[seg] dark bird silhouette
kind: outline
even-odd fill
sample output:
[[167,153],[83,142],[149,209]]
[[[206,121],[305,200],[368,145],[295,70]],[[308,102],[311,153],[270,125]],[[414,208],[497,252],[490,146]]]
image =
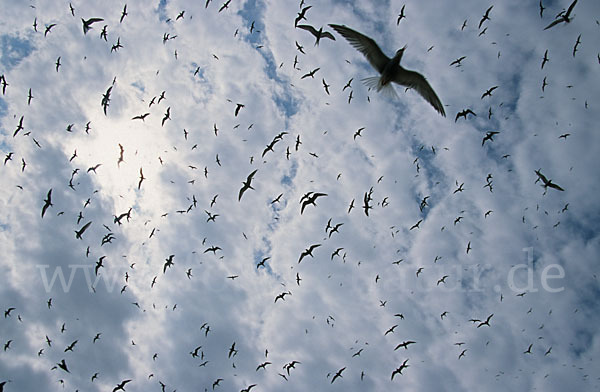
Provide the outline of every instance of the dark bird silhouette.
[[541,180],[543,183],[542,185],[546,191],[548,187],[561,191],[564,191],[564,189],[558,185],[552,182],[552,180],[548,180],[541,172],[541,169],[535,170],[535,172],[539,179],[535,181],[537,182],[537,181]]
[[22,115],[20,119],[16,129],[13,134],[13,137],[15,137],[20,131],[24,129],[23,124],[24,116]]
[[223,5],[222,5],[218,11],[219,12],[224,11],[222,10],[228,9],[228,7],[231,2],[231,0],[226,1]]
[[132,381],[133,380],[128,379],[126,380],[124,380],[115,387],[112,392],[115,392],[119,390],[125,391],[124,387],[125,387],[126,384]]
[[478,28],[481,28],[482,24],[487,20],[490,20],[489,15],[493,7],[493,5],[486,10],[486,11],[479,23]]
[[302,20],[306,20],[305,13],[313,6],[309,6],[302,8],[302,9],[298,14],[298,15],[295,19],[294,26],[297,27],[298,27],[298,23]]
[[86,223],[83,227],[76,231],[75,230],[76,238],[81,240],[84,233],[89,227],[91,225],[92,221]]
[[124,19],[126,15],[127,16],[128,15],[127,10],[127,4],[125,4],[121,14],[120,20],[119,24],[120,22],[121,24]]
[[92,28],[92,24],[101,21],[105,20],[101,18],[91,18],[87,20],[86,20],[82,18],[81,19],[83,26],[83,30],[84,34],[88,34],[86,33]]
[[9,307],[4,313],[4,317],[6,318],[10,316],[10,313],[14,310],[15,310],[17,309],[13,307]]
[[52,187],[48,192],[46,198],[47,199],[44,199],[44,205],[42,208],[41,215],[42,219],[47,210],[50,206],[53,206],[51,198],[52,194]]
[[169,268],[174,265],[173,259],[175,255],[171,254],[173,255],[168,255],[170,256],[166,259],[165,259],[166,261],[163,266],[163,274],[166,273],[166,269]]
[[61,362],[57,363],[57,366],[61,369],[68,373],[70,373],[70,371],[68,369],[67,365],[64,358],[63,360],[62,358]]
[[301,209],[301,214],[302,214],[306,206],[311,205],[311,204],[315,206],[316,206],[316,200],[318,197],[327,196],[327,194],[326,193],[314,192],[309,192],[301,201],[302,204]]
[[394,349],[395,350],[397,350],[399,348],[404,348],[406,350],[408,349],[408,345],[417,343],[414,341],[405,341],[397,345]]
[[61,67],[61,61],[60,63],[61,57],[62,56],[59,56],[56,61],[55,64],[55,68],[57,73],[58,72],[60,65]]
[[138,184],[138,190],[141,189],[142,182],[146,179],[143,174],[142,168],[140,168],[140,172],[139,170],[140,176]]
[[416,228],[419,228],[419,226],[423,220],[424,219],[420,219],[417,223],[412,226],[411,226],[409,230],[412,230]]
[[148,112],[146,113],[132,117],[132,120],[134,120],[138,119],[143,121],[144,122],[145,122],[145,118],[149,115],[151,114]]
[[51,23],[53,24],[46,25],[45,28],[44,36],[46,37],[48,33],[50,33],[52,28],[53,28],[58,24],[54,23]]
[[344,368],[339,369],[333,377],[332,376],[331,384],[338,378],[343,377],[342,374],[342,373],[346,368],[347,367],[342,367]]
[[161,124],[163,127],[166,121],[171,119],[170,116],[170,108],[169,106],[166,110],[166,111],[162,120]]
[[487,96],[492,96],[492,92],[500,86],[493,86],[487,90],[482,94],[481,99],[485,98]]
[[321,69],[319,68],[317,68],[305,74],[300,78],[303,79],[304,79],[308,77],[314,78],[315,73]]
[[296,27],[310,32],[316,39],[315,44],[315,46],[318,46],[322,38],[327,38],[335,41],[335,38],[332,33],[325,31],[323,31],[323,27],[322,27],[318,30],[312,26],[310,25],[296,25]]
[[458,67],[459,67],[463,64],[460,63],[467,57],[465,56],[463,56],[459,58],[450,63],[450,66],[455,65]]
[[427,81],[424,76],[416,72],[404,68],[399,64],[404,53],[406,46],[398,50],[395,55],[391,59],[384,54],[374,40],[360,33],[345,26],[330,24],[330,26],[345,38],[356,49],[364,55],[372,66],[380,73],[380,77],[370,77],[362,80],[369,88],[373,88],[378,91],[383,91],[392,96],[396,96],[396,93],[391,83],[392,82],[415,90],[426,100],[443,116],[445,116],[444,107],[433,89]]
[[402,370],[403,370],[411,365],[407,365],[408,359],[406,359],[397,369],[393,370],[392,374],[391,375],[391,380],[393,381],[394,376],[397,374],[398,374],[402,375]]
[[572,53],[572,54],[574,58],[578,47],[581,42],[581,34],[579,34],[576,41],[575,45],[574,45]]
[[563,11],[557,15],[556,19],[543,29],[545,30],[549,29],[560,23],[570,23],[572,19],[570,16],[573,9],[577,2],[577,0],[574,0],[569,7],[566,12]]
[[543,69],[545,65],[549,60],[547,56],[548,54],[548,50],[547,48],[544,54],[544,56],[542,60],[541,69]]
[[485,321],[480,322],[477,327],[478,328],[483,327],[481,326],[487,325],[489,328],[490,324],[489,323],[491,319],[493,316],[493,314],[490,314]]
[[257,366],[256,371],[257,371],[262,368],[264,370],[265,370],[267,365],[271,364],[271,362],[267,361],[265,362],[264,362]]
[[457,113],[455,119],[455,123],[460,117],[464,117],[466,121],[468,113],[469,114],[471,114],[474,116],[478,116],[469,108],[467,108]]
[[468,349],[465,349],[459,354],[458,359],[460,359],[465,356],[465,354],[467,350]]
[[235,113],[233,114],[237,117],[241,108],[245,107],[245,105],[243,104],[238,103],[237,105],[236,103]]
[[403,18],[406,18],[404,11],[405,11],[405,5],[403,5],[401,9],[401,11],[399,15],[398,16],[397,21],[397,25],[399,25],[399,24]]
[[489,141],[493,141],[493,136],[500,133],[501,132],[495,131],[488,131],[484,137],[483,138],[482,142],[482,146],[484,146],[485,142],[489,140]]
[[77,340],[74,341],[69,345],[65,348],[64,352],[71,351],[73,351],[73,349],[77,343],[79,341]]
[[111,85],[107,90],[105,94],[103,94],[101,105],[103,107],[103,111],[106,116],[107,114],[107,109],[109,105],[110,101],[110,96],[113,86]]
[[314,249],[321,246],[323,244],[316,244],[312,245],[303,251],[300,256],[298,262],[299,264],[303,259],[304,257],[309,256],[314,257],[312,253]]
[[531,344],[529,345],[527,350],[522,353],[524,354],[532,354],[531,350],[533,345],[534,344]]
[[243,185],[241,189],[239,190],[238,201],[241,201],[241,199],[244,193],[249,189],[255,189],[251,186],[251,182],[258,169],[256,169],[248,175],[246,180],[242,183]]

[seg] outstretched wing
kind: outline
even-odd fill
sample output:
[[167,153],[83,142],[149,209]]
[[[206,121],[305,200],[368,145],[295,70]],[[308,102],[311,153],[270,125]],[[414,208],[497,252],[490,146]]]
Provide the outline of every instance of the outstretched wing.
[[396,74],[393,82],[413,89],[417,92],[434,107],[435,110],[445,117],[445,110],[440,100],[435,92],[423,75],[413,71],[405,70],[404,72]]
[[330,24],[328,25],[341,35],[356,49],[364,55],[372,66],[380,73],[382,73],[386,65],[391,60],[382,51],[374,40],[358,32],[343,25]]

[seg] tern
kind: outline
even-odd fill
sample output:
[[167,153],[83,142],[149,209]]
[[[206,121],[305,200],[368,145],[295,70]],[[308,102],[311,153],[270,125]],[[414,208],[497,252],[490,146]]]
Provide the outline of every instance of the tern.
[[404,68],[400,65],[400,61],[404,53],[406,46],[398,50],[392,59],[385,55],[374,40],[362,34],[343,25],[330,24],[329,26],[345,38],[351,45],[365,56],[369,62],[380,74],[380,76],[364,78],[363,81],[367,87],[376,89],[379,93],[381,91],[393,96],[397,96],[390,81],[406,87],[414,89],[433,106],[435,110],[445,117],[445,110],[439,98],[424,76],[414,71],[408,70]]

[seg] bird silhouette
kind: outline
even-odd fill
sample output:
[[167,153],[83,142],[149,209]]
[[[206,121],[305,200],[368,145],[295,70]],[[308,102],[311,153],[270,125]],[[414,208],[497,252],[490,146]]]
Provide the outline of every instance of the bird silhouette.
[[362,80],[370,88],[375,88],[378,92],[382,91],[389,95],[396,96],[396,92],[391,84],[393,82],[406,87],[414,89],[438,111],[441,115],[445,117],[445,111],[443,106],[437,95],[424,76],[414,71],[408,70],[404,68],[400,65],[400,61],[404,53],[406,46],[398,50],[395,55],[391,59],[384,54],[374,40],[354,30],[342,25],[330,24],[331,27],[345,38],[349,43],[366,57],[369,62],[381,75],[377,77],[370,77]]
[[300,256],[298,262],[299,264],[303,259],[304,257],[309,256],[314,257],[312,253],[312,251],[318,247],[319,247],[323,244],[316,244],[312,245],[304,251],[303,251]]
[[318,31],[315,27],[314,27],[310,25],[296,25],[296,27],[310,32],[316,39],[315,44],[315,46],[319,46],[320,40],[323,38],[327,38],[335,41],[335,38],[332,33],[325,31],[323,31],[323,27],[320,27]]
[[47,199],[44,199],[44,205],[42,208],[41,215],[42,219],[47,210],[50,206],[53,206],[51,198],[52,194],[52,187],[48,192],[46,198]]
[[244,193],[249,189],[255,189],[251,186],[251,182],[258,169],[256,169],[248,175],[246,180],[242,183],[243,185],[239,191],[238,200],[239,201],[241,201],[241,199]]
[[86,20],[82,18],[81,19],[83,26],[83,30],[84,34],[88,34],[86,33],[92,28],[92,24],[101,21],[105,20],[101,18],[91,18],[87,20]]
[[549,29],[560,23],[570,23],[572,19],[570,16],[578,0],[574,0],[568,8],[566,12],[564,11],[558,14],[555,20],[543,29],[545,30]]

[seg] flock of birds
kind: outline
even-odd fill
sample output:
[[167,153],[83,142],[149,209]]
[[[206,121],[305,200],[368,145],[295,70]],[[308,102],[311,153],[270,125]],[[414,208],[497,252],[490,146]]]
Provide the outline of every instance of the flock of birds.
[[[314,6],[304,4],[302,0],[292,27],[310,33],[315,39],[314,45],[318,46],[324,40],[336,41],[336,33],[362,54],[378,75],[362,79],[367,89],[379,92],[387,99],[401,100],[395,91],[393,83],[418,93],[440,116],[446,117],[446,108],[424,75],[404,68],[400,63],[406,51],[406,46],[399,49],[390,59],[372,38],[345,25],[334,24],[327,25],[334,31],[327,31],[326,27],[317,28],[308,24],[308,15]],[[101,162],[87,168],[73,168],[68,184],[57,184],[49,189],[45,189],[39,205],[39,219],[46,222],[52,213],[57,217],[75,215],[74,238],[83,241],[87,247],[84,257],[88,259],[99,249],[94,246],[97,240],[86,235],[92,225],[100,225],[94,221],[85,219],[83,212],[93,202],[95,194],[89,195],[80,211],[57,210],[56,205],[65,205],[57,201],[63,191],[79,192],[79,175],[100,176],[102,167],[109,162]],[[65,334],[66,326],[64,322],[60,330],[47,330],[43,341],[37,342],[41,346],[36,356],[45,357],[50,351],[57,359],[49,370],[51,375],[64,387],[69,385],[75,360],[72,356],[85,339],[93,345],[101,345],[102,339],[109,331],[99,332],[92,336],[78,336],[63,349],[53,344],[56,334]],[[395,382],[418,364],[412,362],[408,357],[420,343],[415,340],[405,339],[393,345],[394,352],[400,349],[407,357],[390,366],[388,372],[389,381]],[[272,367],[278,367],[276,371],[284,382],[293,382],[293,370],[306,364],[306,359],[291,358],[283,364],[275,365],[266,348],[263,361],[255,364],[255,372],[269,372]],[[135,219],[135,211],[133,206],[126,211],[113,214],[112,226],[103,224],[106,232],[101,239],[100,249],[117,239],[119,227]],[[108,42],[110,23],[103,17],[80,18],[83,36],[99,31],[100,39]],[[305,193],[299,201],[299,214],[304,215],[311,209],[319,208],[317,202],[328,197],[328,193],[320,190],[313,190]],[[26,112],[17,121],[12,137],[29,137],[42,155],[45,149],[35,137],[35,130],[28,129]],[[175,273],[178,255],[170,254],[162,262],[152,280],[145,283],[153,289],[162,275]],[[374,200],[374,188],[370,187],[362,198],[362,210],[366,217],[376,208],[384,208],[390,203],[387,197],[380,201]],[[251,170],[235,194],[239,203],[244,203],[248,191],[255,191],[253,185],[260,168]],[[546,30],[571,23],[577,0],[575,0],[546,26]],[[565,192],[565,188],[548,178],[541,168],[532,172],[545,193],[549,191]],[[4,323],[13,322],[27,323],[27,310],[9,305],[4,312]],[[308,244],[300,254],[296,265],[321,256],[323,242]],[[214,359],[205,352],[202,344],[192,347],[189,356],[200,361],[196,367],[207,368]],[[111,96],[117,77],[101,95],[98,103],[104,116],[110,116]],[[42,21],[35,17],[32,26],[33,31],[49,40],[58,23],[49,23],[42,26]],[[353,377],[348,372],[350,365],[345,365],[330,371],[326,376],[329,384],[338,383],[346,377]],[[3,99],[12,99],[11,92],[24,87],[11,84],[10,74],[1,74],[0,80]],[[217,193],[204,208],[207,223],[216,224],[221,215],[213,210],[219,199]],[[523,348],[523,355],[535,355],[534,347],[542,349],[545,357],[552,355],[552,346],[546,346],[541,338]],[[21,172],[25,172],[27,167],[26,157],[14,151],[8,151],[3,160],[5,169],[14,164],[18,155],[21,159]],[[335,239],[343,228],[344,222],[333,222],[330,217],[325,228],[326,240]],[[140,381],[130,378],[119,380],[104,380],[112,385],[112,392],[123,391]],[[208,385],[202,386],[203,390],[218,390],[222,383],[230,382],[228,389],[237,384],[231,381],[234,376],[218,376]],[[477,328],[494,328],[494,313],[485,316],[468,320]],[[235,358],[240,350],[234,341],[229,348],[223,347],[221,355],[230,361],[235,374],[236,368]],[[202,242],[203,253],[223,258],[223,249],[204,238]],[[281,132],[267,145],[261,155],[262,160],[268,154],[275,155],[275,145],[283,141],[289,132]],[[135,280],[137,269],[135,263],[131,263],[124,274],[121,294],[126,292],[131,280]],[[484,34],[492,18],[493,6],[489,6],[478,23],[479,35]],[[0,328],[0,338],[4,338],[3,353],[6,360],[14,350],[14,339],[8,337]],[[97,277],[110,267],[106,255],[101,255],[95,263],[94,272]],[[169,386],[161,380],[158,371],[148,374],[148,380],[156,380],[156,387],[163,391],[176,389],[176,385]],[[346,261],[348,256],[344,247],[336,247],[331,255],[327,254],[324,259]],[[462,119],[466,121],[478,116],[470,107],[456,112],[454,123]],[[187,206],[174,212],[181,215],[190,213],[202,203],[192,195]],[[395,313],[394,318],[399,321],[383,332],[383,336],[394,334],[396,329],[400,329],[405,317],[403,313]],[[455,359],[460,360],[468,356],[469,347],[463,348],[466,342],[459,341],[450,343],[458,348]],[[140,192],[146,186],[143,168],[141,166],[133,188]],[[300,151],[302,143],[299,133],[292,148],[288,146],[284,156],[288,161],[292,153]],[[287,297],[292,296],[292,290],[288,287],[276,295],[273,302],[278,305],[285,302]],[[0,392],[12,390],[10,375],[0,374]],[[168,102],[166,90],[150,99],[148,110],[154,105],[159,106],[163,101]],[[481,141],[482,148],[493,142],[499,131],[487,131]],[[153,114],[150,111],[130,116],[131,121],[144,123]],[[115,23],[127,23],[130,10],[125,3]],[[118,143],[117,167],[126,162],[124,145]],[[421,213],[430,207],[431,196],[423,195],[418,206]],[[210,339],[209,333],[213,328],[208,320],[199,327],[200,332],[206,339]],[[255,264],[257,270],[270,268],[270,256],[265,256]],[[126,50],[119,36],[109,49],[111,53]],[[359,350],[352,346],[353,353],[347,360],[358,357],[369,347],[366,341]],[[171,118],[171,106],[165,109],[160,122],[163,128]],[[446,285],[449,275],[445,274],[434,278],[435,287]],[[492,97],[495,90],[502,87],[496,85],[485,90],[481,96],[481,100]],[[493,177],[490,173],[482,184],[493,193]],[[165,23],[172,23],[186,19],[186,12],[182,11]],[[419,229],[426,216],[406,228],[407,233]],[[238,117],[247,105],[236,102],[233,117]],[[95,372],[88,377],[90,383],[98,383],[102,376],[101,372]],[[242,387],[242,392],[260,388],[260,382],[255,382]],[[35,98],[30,87],[27,96],[27,106],[36,105]],[[463,193],[466,184],[456,181],[456,187],[451,194]],[[48,311],[52,311],[57,299],[49,298],[44,300]],[[397,18],[398,25],[408,17],[403,5]],[[352,198],[347,209],[347,215],[361,204]],[[283,204],[284,192],[271,200],[270,205]],[[52,72],[61,73],[61,56],[56,59]],[[148,241],[157,236],[160,230],[157,225],[149,231]],[[466,55],[453,60],[450,66],[461,67]],[[227,12],[232,0],[228,0],[221,5],[217,12]],[[420,275],[430,266],[418,266],[415,279],[423,279]],[[314,78],[319,67],[303,75],[299,79]],[[352,99],[352,77],[342,90],[350,89],[348,104]],[[192,266],[188,265],[185,273],[189,281],[194,278]],[[302,276],[296,271],[294,280],[297,287],[301,287]],[[439,313],[439,319],[442,323],[450,315],[449,310]],[[330,86],[323,77],[322,84],[326,94],[330,95]],[[453,220],[453,226],[459,225],[465,217],[461,214]],[[306,54],[304,47],[296,41],[295,45],[299,54]],[[77,12],[70,2],[67,11],[75,18]],[[76,149],[67,163],[77,162],[78,154]],[[464,249],[467,256],[473,248],[470,239]],[[329,315],[325,321],[332,328],[336,319]],[[163,43],[173,40],[176,36],[165,33]],[[361,381],[369,375],[364,370],[356,375]],[[542,70],[549,60],[547,50],[541,64]],[[391,227],[392,237],[401,232],[401,228]],[[212,130],[216,138],[220,134],[216,122]],[[354,140],[362,136],[360,127],[353,135]],[[85,133],[92,131],[91,121],[85,125]],[[72,133],[75,124],[69,124],[65,132]],[[215,164],[221,166],[221,158],[216,153]],[[420,169],[418,157],[414,163],[418,175]],[[298,56],[295,56],[293,67],[297,72]],[[240,275],[228,275],[227,279],[234,281]],[[540,17],[543,17],[544,7],[540,0]],[[580,41],[581,35],[572,51],[574,56]],[[376,274],[375,285],[381,280],[383,275]],[[204,169],[204,177],[208,178],[209,169],[207,165]],[[158,361],[159,352],[152,355],[152,361]],[[66,226],[70,223],[54,221],[56,225]],[[487,218],[494,212],[488,209],[483,218]],[[381,300],[378,306],[385,308],[387,301]],[[211,0],[205,2],[205,9],[211,8]],[[404,265],[401,259],[392,263],[398,266]],[[568,202],[559,213],[567,213]],[[250,35],[255,29],[255,22],[251,22]],[[565,133],[559,137],[565,140],[571,134]],[[491,105],[488,114],[488,120],[493,116]],[[189,164],[189,170],[197,170],[197,166]],[[459,31],[463,30],[468,24],[466,19]],[[142,308],[139,302],[133,302],[132,306]],[[184,130],[184,138],[188,142],[188,131]],[[501,293],[498,306],[505,300]],[[505,154],[501,159],[508,159],[511,154]],[[443,257],[436,256],[434,265]],[[26,191],[22,185],[16,185],[22,191]],[[311,152],[312,157],[318,158],[317,153]],[[159,156],[160,165],[163,165],[163,158]],[[254,155],[249,162],[254,165]],[[544,77],[543,91],[547,84]],[[436,153],[435,147],[431,147],[432,153]],[[517,295],[522,298],[526,293],[521,293]],[[200,71],[198,66],[193,76]],[[218,61],[218,56],[213,54],[214,59]],[[167,219],[168,211],[162,217]],[[501,370],[495,378],[501,377]],[[132,339],[131,346],[137,345]],[[57,187],[65,188],[57,192]],[[234,36],[240,34],[236,29]],[[174,304],[172,312],[178,307]]]

